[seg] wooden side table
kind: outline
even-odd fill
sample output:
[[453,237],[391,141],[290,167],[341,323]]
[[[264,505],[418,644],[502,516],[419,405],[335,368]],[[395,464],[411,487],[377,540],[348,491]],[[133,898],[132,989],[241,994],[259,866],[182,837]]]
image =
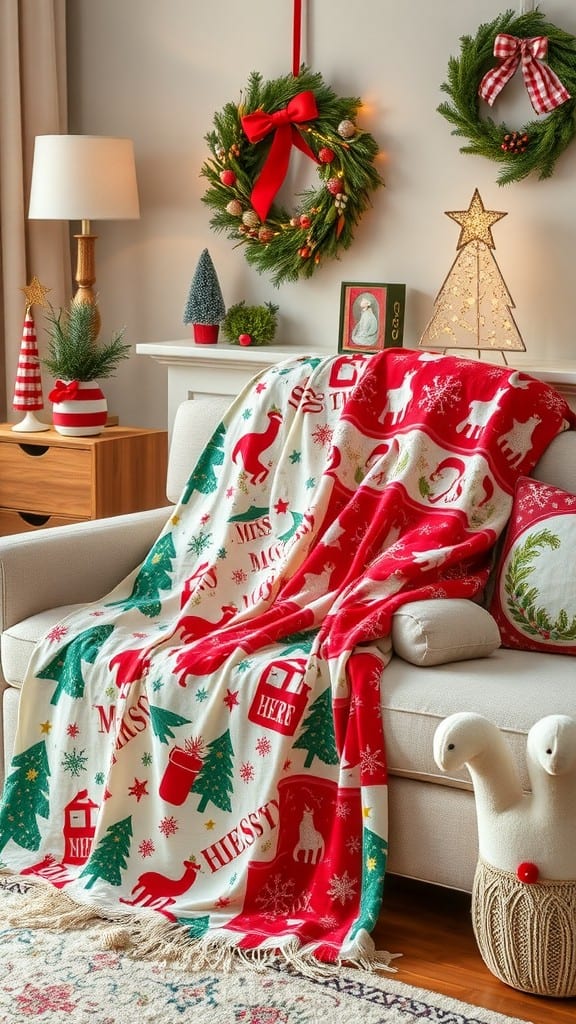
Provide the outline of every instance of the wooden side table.
[[26,434],[14,432],[9,423],[0,426],[0,536],[154,508],[168,504],[165,492],[168,448],[168,436],[166,431],[114,426],[105,428],[101,435],[88,437],[66,437],[53,430]]

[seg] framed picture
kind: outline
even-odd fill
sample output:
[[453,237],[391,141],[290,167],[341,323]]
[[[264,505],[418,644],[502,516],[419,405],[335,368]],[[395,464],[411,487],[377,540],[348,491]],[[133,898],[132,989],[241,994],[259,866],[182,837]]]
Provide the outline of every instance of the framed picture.
[[402,346],[404,321],[405,293],[405,284],[368,283],[343,282],[341,286],[341,299],[338,350],[342,352],[355,352],[373,353],[388,347]]

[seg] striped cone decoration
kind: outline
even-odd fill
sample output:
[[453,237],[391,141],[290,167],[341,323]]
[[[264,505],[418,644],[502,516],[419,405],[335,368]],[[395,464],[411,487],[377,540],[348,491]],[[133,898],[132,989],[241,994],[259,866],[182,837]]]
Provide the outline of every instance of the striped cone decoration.
[[34,320],[29,309],[27,309],[25,316],[12,405],[14,409],[20,411],[39,410],[44,407],[38,347]]
[[97,381],[67,381],[57,380],[48,398],[53,402],[53,424],[58,433],[68,436],[87,436],[101,434],[107,420],[107,401]]
[[29,306],[25,314],[12,405],[14,409],[25,413],[25,418],[11,429],[23,431],[49,430],[49,425],[41,422],[34,416],[34,412],[44,408],[40,363],[35,323]]

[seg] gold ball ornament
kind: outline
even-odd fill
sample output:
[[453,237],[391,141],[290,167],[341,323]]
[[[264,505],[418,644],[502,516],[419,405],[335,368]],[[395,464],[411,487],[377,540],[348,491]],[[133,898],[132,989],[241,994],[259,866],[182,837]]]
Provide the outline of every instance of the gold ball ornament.
[[260,222],[259,218],[255,211],[251,209],[245,211],[242,215],[242,221],[245,226],[249,228],[257,228]]
[[236,217],[240,217],[242,215],[243,209],[241,202],[236,199],[232,199],[226,206],[226,211],[231,215]]

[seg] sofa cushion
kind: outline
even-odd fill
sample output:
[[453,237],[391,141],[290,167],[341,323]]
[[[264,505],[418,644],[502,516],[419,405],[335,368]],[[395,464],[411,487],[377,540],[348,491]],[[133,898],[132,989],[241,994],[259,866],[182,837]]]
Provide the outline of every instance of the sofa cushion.
[[392,625],[392,645],[396,654],[414,665],[434,665],[487,656],[500,646],[500,636],[497,624],[488,611],[471,601],[464,599],[439,599],[408,602],[394,613]]
[[6,629],[2,634],[0,641],[0,654],[3,673],[7,683],[12,686],[21,687],[32,652],[36,643],[49,632],[51,628],[71,613],[85,605],[79,604],[72,604],[51,609],[32,616]]
[[470,787],[470,777],[466,768],[454,772],[448,777],[438,769],[433,756],[433,739],[436,728],[444,718],[456,712],[471,711],[484,715],[502,729],[511,746],[525,789],[530,788],[525,762],[527,732],[535,722],[549,714],[563,714],[576,718],[576,664],[572,656],[498,649],[490,657],[435,666],[413,667],[394,655],[382,675],[381,696],[388,768],[389,773],[441,784]]
[[554,486],[524,477],[517,482],[506,539],[498,564],[491,606],[491,610],[500,627],[504,647],[576,655],[576,496]]

